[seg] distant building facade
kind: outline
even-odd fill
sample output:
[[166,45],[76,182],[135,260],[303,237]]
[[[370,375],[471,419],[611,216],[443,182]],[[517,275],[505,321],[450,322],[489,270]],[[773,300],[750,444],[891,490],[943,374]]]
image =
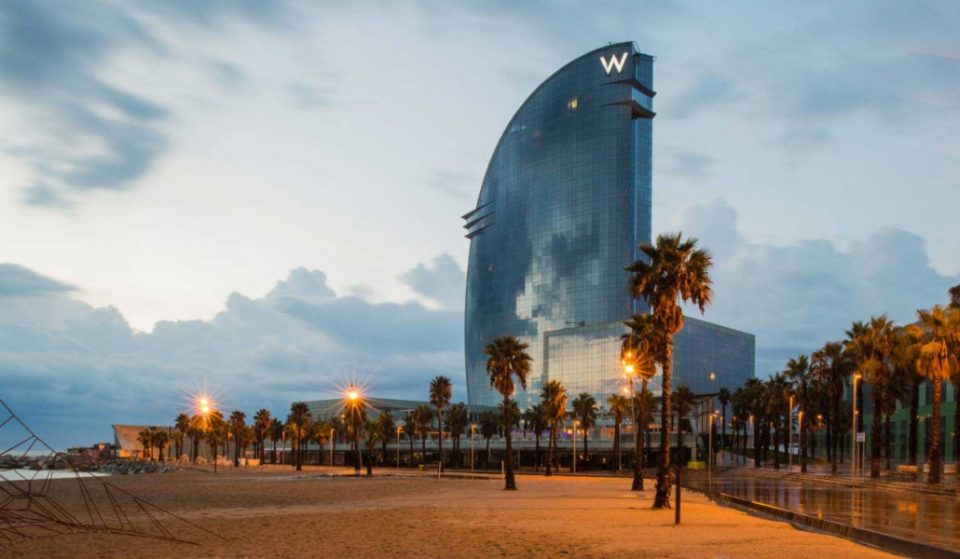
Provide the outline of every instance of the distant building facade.
[[[651,241],[653,81],[653,57],[642,53],[631,42],[608,45],[577,58],[553,74],[531,94],[509,122],[491,157],[475,208],[463,216],[471,244],[466,288],[465,351],[468,398],[471,405],[495,405],[503,398],[489,387],[484,347],[497,336],[512,334],[528,344],[534,361],[527,391],[519,390],[515,396],[522,409],[534,405],[546,380],[560,380],[572,396],[587,391],[603,402],[607,395],[620,391],[620,335],[626,331],[622,321],[647,308],[629,295],[625,267],[640,257],[638,245]],[[754,376],[755,336],[690,318],[676,341],[674,385],[685,384],[698,393],[711,393],[724,386],[733,389]],[[655,394],[659,389],[658,378],[651,384]]]

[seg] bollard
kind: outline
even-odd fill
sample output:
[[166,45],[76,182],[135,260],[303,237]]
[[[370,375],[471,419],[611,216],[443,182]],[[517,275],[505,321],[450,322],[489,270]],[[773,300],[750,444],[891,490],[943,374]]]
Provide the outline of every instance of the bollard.
[[675,493],[675,525],[680,524],[681,518],[681,489],[680,485],[681,479],[681,473],[679,464],[676,469],[676,476],[675,482],[676,486]]

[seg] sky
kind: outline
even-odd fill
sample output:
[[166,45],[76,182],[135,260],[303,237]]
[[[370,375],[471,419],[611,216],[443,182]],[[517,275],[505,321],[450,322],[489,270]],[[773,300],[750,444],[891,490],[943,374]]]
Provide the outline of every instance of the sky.
[[465,399],[462,346],[463,291],[468,245],[459,216],[473,208],[486,164],[508,119],[532,90],[564,63],[606,43],[632,40],[655,57],[654,232],[679,230],[700,237],[716,258],[715,299],[704,318],[757,334],[757,375],[779,371],[787,359],[843,336],[851,322],[884,312],[898,322],[911,321],[916,309],[946,301],[946,288],[960,282],[960,34],[960,4],[953,2],[465,2],[92,2],[0,1],[0,386],[0,396],[60,446],[110,439],[109,423],[166,423],[188,406],[188,395],[205,385],[229,409],[286,411],[291,400],[331,397],[352,378],[384,396],[425,397],[428,379],[442,373],[454,379],[454,398]]

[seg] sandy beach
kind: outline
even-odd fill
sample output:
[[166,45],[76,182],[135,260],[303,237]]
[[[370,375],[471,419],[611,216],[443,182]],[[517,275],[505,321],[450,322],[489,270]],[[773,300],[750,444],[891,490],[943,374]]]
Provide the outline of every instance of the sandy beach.
[[[683,500],[683,525],[673,526],[673,511],[650,511],[651,490],[641,494],[628,491],[626,479],[520,476],[518,492],[504,492],[501,480],[443,479],[410,473],[407,477],[329,478],[324,470],[308,468],[298,475],[292,469],[268,467],[227,470],[215,474],[203,471],[113,477],[110,482],[223,536],[223,540],[182,525],[177,533],[200,544],[194,545],[118,535],[84,534],[29,541],[0,552],[2,556],[30,558],[70,557],[435,557],[452,558],[569,556],[574,557],[610,557],[628,553],[632,556],[692,558],[745,557],[768,558],[874,558],[894,556],[838,538],[799,530],[786,523],[761,519],[711,502],[689,491]],[[74,499],[69,482],[56,481],[51,494],[62,500]]]

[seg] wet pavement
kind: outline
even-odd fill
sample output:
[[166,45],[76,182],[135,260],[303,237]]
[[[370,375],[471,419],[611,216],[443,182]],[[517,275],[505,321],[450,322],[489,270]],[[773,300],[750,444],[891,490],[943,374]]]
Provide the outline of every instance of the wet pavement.
[[955,496],[934,495],[915,492],[868,487],[856,487],[851,484],[825,483],[812,480],[790,479],[754,475],[748,468],[730,470],[712,476],[712,491],[708,491],[706,475],[691,476],[687,481],[692,487],[710,492],[717,492],[767,504],[814,517],[887,534],[909,540],[960,552],[960,500]]

